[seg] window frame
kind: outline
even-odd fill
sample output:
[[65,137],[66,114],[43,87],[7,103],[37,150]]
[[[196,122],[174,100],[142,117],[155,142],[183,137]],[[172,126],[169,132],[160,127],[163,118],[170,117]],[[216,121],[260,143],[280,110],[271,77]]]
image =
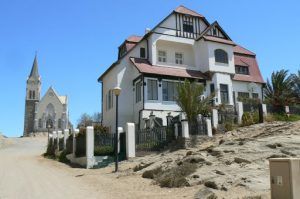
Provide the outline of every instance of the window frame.
[[[146,49],[143,47],[141,47],[140,50],[140,58],[146,58]],[[142,57],[142,55],[143,55],[143,56]]]
[[[176,96],[178,96],[177,90],[176,86],[177,87],[178,82],[176,81],[174,81],[162,80],[162,101],[167,102],[175,102],[176,100]],[[166,89],[166,93],[164,93],[164,88],[165,90]],[[172,89],[172,93],[168,93],[171,91]],[[165,84],[167,87],[165,88]],[[166,99],[165,97],[166,95]]]
[[135,85],[136,103],[138,103],[142,101],[142,81],[140,81],[135,84]]
[[192,19],[191,21],[189,17],[183,20],[183,26],[182,24],[183,28],[183,32],[190,33],[194,33],[194,25]]
[[[224,104],[229,104],[229,88],[228,84],[220,84],[220,93],[221,103]],[[223,89],[222,91],[222,86],[226,86],[226,93]],[[224,94],[227,94],[227,96],[225,96],[225,98],[224,97]],[[222,100],[224,99],[225,99],[226,100]]]
[[246,75],[250,75],[249,68],[248,66],[235,65],[235,73],[237,74]]
[[[183,65],[184,63],[184,54],[181,52],[175,52],[175,63],[178,65]],[[177,58],[177,55],[181,55],[181,58]]]
[[216,63],[227,64],[228,66],[229,62],[229,59],[228,54],[225,50],[221,49],[215,49],[214,51],[215,61]]
[[248,92],[238,92],[238,98],[249,99],[250,99],[250,93]]
[[[157,101],[158,99],[158,80],[156,79],[147,79],[147,100],[150,101]],[[149,82],[155,82],[156,86],[151,83]],[[149,90],[150,88],[150,84],[151,86],[151,91]],[[151,93],[151,95],[148,94]],[[156,89],[156,93],[155,91]]]
[[[157,61],[160,63],[167,63],[167,51],[165,50],[158,50],[157,55]],[[165,54],[163,55],[159,54],[161,53]]]

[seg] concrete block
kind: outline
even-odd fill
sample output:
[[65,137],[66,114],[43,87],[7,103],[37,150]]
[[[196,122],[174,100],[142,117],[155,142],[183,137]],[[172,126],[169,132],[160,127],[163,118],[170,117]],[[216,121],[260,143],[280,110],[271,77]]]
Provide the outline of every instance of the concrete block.
[[267,116],[267,108],[266,104],[262,104],[262,108],[264,116]]
[[209,137],[213,137],[212,132],[212,130],[211,119],[206,119],[207,133],[207,134]]
[[185,138],[189,138],[189,125],[187,120],[183,120],[182,122],[181,120],[182,128],[182,137]]
[[213,128],[216,128],[217,130],[218,124],[218,110],[216,109],[212,109],[212,118]]
[[135,157],[135,151],[136,153],[135,144],[136,144],[135,141],[135,124],[133,123],[127,123],[126,126],[126,154],[127,158],[130,158]]
[[89,169],[87,168],[91,168],[93,167],[95,162],[94,155],[94,127],[92,126],[88,126],[86,129],[86,153],[87,163],[86,168]]
[[238,124],[241,124],[242,123],[243,109],[243,103],[241,102],[237,102],[236,106],[237,106],[238,121]]
[[67,139],[69,136],[69,129],[64,129],[64,149],[66,149],[66,145]]

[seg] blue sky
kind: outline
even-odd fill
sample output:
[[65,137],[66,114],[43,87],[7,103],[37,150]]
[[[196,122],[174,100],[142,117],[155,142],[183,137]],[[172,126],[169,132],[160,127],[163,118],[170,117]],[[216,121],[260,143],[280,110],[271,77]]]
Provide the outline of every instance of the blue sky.
[[204,15],[210,23],[217,20],[224,29],[235,42],[256,53],[261,70],[265,80],[274,70],[287,69],[295,73],[300,67],[299,57],[300,49],[300,11],[300,2],[296,0],[284,1],[275,0],[271,1],[254,0],[250,1],[230,0],[225,1],[215,0],[182,1],[170,0],[139,1],[135,0],[122,1],[76,0],[53,0],[49,1],[29,0],[0,0],[0,97],[0,131],[9,136],[21,136],[23,131],[26,79],[30,72],[36,50],[38,54],[39,71],[42,79],[42,96],[52,84],[60,95],[69,95],[69,109],[71,122],[75,124],[82,113],[88,113],[101,112],[101,85],[96,81],[100,74],[104,72],[117,57],[117,48],[127,36],[134,34],[143,35],[146,27],[153,27],[179,5],[184,5]]

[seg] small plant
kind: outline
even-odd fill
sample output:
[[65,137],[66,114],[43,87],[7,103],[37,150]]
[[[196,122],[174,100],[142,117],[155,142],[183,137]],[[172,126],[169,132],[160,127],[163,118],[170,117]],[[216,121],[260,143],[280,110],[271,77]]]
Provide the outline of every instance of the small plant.
[[94,155],[96,156],[100,156],[109,155],[113,154],[114,149],[112,148],[114,147],[108,146],[104,146],[100,147],[95,147],[94,151]]
[[226,122],[224,127],[226,132],[229,131],[230,131],[234,130],[234,126],[232,122]]
[[71,162],[67,159],[66,154],[67,156],[67,151],[65,150],[63,150],[58,157],[58,161],[64,163],[69,163]]
[[251,113],[247,112],[245,112],[242,116],[242,125],[244,126],[248,126],[254,124],[253,119]]

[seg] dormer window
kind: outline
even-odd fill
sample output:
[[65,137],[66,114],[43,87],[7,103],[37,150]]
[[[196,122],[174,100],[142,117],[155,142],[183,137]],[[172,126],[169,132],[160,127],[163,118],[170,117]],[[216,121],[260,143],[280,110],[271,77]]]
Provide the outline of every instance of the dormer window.
[[166,51],[159,50],[158,53],[158,62],[167,62],[167,60]]
[[180,53],[176,52],[175,54],[175,58],[176,64],[178,64],[182,65],[183,63],[183,53]]
[[191,19],[190,21],[188,17],[187,19],[183,21],[183,30],[184,32],[193,33],[194,31],[193,23]]
[[146,58],[146,53],[145,48],[140,48],[140,58]]
[[220,63],[226,64],[230,63],[228,61],[228,56],[227,52],[221,49],[216,49],[214,52],[215,58],[215,62]]
[[249,74],[249,68],[247,66],[243,66],[237,65],[236,64],[235,69],[236,74],[250,75]]
[[217,36],[217,29],[215,28],[213,28],[213,36]]

